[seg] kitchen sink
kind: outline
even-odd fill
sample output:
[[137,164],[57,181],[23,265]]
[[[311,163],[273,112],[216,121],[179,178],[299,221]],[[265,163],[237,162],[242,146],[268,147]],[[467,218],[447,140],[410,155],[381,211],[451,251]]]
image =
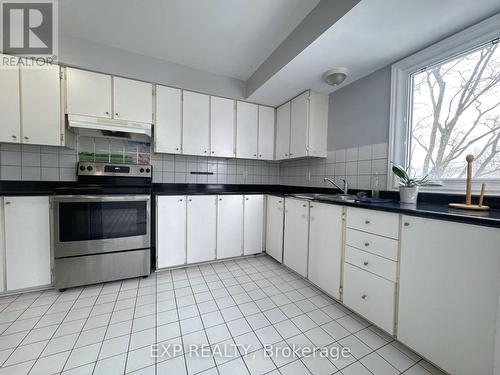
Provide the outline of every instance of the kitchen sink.
[[318,200],[335,201],[354,202],[356,198],[356,196],[355,195],[345,194],[310,194],[307,193],[303,194],[294,194],[293,196],[300,199]]

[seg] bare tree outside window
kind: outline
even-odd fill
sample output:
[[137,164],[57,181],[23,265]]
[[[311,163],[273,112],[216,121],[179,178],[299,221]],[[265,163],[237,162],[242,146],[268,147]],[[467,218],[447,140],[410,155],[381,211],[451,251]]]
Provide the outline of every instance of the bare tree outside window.
[[500,50],[498,40],[459,57],[435,65],[413,74],[411,78],[411,107],[409,135],[410,173],[418,176],[429,173],[430,178],[437,180],[458,179],[465,178],[465,155],[472,154],[476,157],[473,170],[474,177],[481,179],[500,179]]

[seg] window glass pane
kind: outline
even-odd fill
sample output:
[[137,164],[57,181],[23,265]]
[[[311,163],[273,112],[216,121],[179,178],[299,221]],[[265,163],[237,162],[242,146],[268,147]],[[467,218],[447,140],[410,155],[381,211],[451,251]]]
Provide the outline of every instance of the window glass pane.
[[421,176],[429,173],[432,180],[465,178],[465,156],[472,153],[476,158],[473,169],[474,178],[500,179],[500,49],[497,44],[489,44],[459,57],[437,64],[415,73],[411,77],[411,102],[409,136],[409,162],[411,175]]

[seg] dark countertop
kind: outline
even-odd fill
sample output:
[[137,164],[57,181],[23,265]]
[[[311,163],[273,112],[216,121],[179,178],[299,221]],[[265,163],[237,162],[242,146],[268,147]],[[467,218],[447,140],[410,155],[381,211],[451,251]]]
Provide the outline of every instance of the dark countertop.
[[[381,198],[389,198],[395,200],[390,203],[339,202],[321,201],[325,203],[383,211],[415,216],[487,226],[500,228],[500,197],[486,196],[484,204],[494,208],[487,211],[470,211],[448,208],[448,202],[464,202],[464,196],[456,194],[452,195],[448,194],[424,193],[419,193],[419,203],[415,206],[402,205],[397,201],[399,197],[398,192],[384,191],[380,193]],[[151,190],[153,195],[237,194],[269,194],[281,196],[289,196],[300,193],[319,193],[328,194],[341,192],[335,189],[278,185],[198,184],[162,184],[154,183]],[[138,193],[131,189],[108,186],[100,186],[83,187],[74,182],[24,181],[0,181],[0,196],[21,196],[65,194],[75,188],[90,191],[94,194],[115,194],[120,193],[125,194]],[[355,194],[359,191],[353,190],[349,192]],[[477,202],[477,196],[472,200]]]

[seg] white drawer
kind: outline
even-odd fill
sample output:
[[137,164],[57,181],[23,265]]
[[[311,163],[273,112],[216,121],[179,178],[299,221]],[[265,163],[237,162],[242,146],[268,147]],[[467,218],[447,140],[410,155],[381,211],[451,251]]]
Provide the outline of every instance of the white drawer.
[[387,258],[397,261],[398,259],[397,255],[398,251],[398,241],[394,239],[388,238],[353,229],[347,228],[346,233],[346,244],[353,247]]
[[358,267],[394,282],[396,282],[397,263],[391,260],[363,251],[354,248],[346,245],[345,252],[345,261],[353,265]]
[[343,303],[350,308],[385,331],[392,335],[394,330],[395,283],[379,277],[349,264],[345,262],[344,269]]
[[399,215],[394,213],[381,212],[368,209],[361,209],[348,207],[346,219],[347,227],[356,229],[396,239],[398,238],[399,222]]

